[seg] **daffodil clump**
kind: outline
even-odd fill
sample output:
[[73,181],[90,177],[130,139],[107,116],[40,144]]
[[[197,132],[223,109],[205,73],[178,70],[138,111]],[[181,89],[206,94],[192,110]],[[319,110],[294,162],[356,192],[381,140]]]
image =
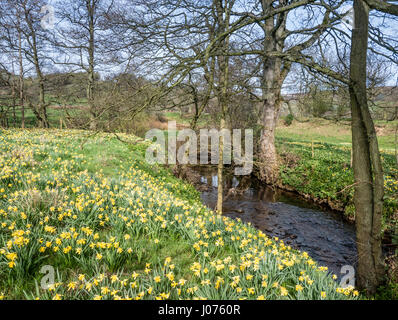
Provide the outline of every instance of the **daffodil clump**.
[[[353,288],[339,288],[335,278],[328,273],[327,268],[319,266],[307,253],[294,250],[278,239],[270,239],[262,232],[240,221],[216,215],[200,202],[198,193],[189,185],[176,179],[166,170],[158,166],[146,164],[143,158],[146,144],[124,144],[111,135],[69,130],[2,130],[0,137],[0,299],[133,299],[260,299],[358,299],[358,292]],[[54,281],[43,288],[41,269],[45,265],[55,269]],[[134,137],[124,135],[124,139],[134,141]]]

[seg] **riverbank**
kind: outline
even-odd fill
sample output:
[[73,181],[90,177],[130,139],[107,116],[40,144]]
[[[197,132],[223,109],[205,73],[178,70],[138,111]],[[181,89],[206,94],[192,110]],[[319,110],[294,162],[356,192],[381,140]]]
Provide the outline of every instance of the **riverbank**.
[[[174,177],[170,171],[160,166],[147,164],[144,159],[147,144],[139,143],[134,136],[120,135],[125,144],[111,134],[72,130],[2,130],[0,136],[0,225],[2,236],[0,240],[0,299],[215,299],[219,300],[248,299],[356,299],[359,293],[351,289],[339,289],[336,281],[306,253],[295,250],[278,239],[271,239],[262,232],[241,221],[215,215],[201,203],[198,192],[190,185]],[[48,288],[39,287],[43,275],[40,271],[44,265],[54,269],[55,278]]]
[[[325,205],[334,210],[341,211],[349,221],[355,221],[355,210],[353,202],[354,188],[354,182],[353,171],[351,167],[351,146],[314,141],[309,142],[300,137],[280,134],[277,138],[277,146],[280,157],[280,173],[279,188],[296,192],[320,205]],[[385,173],[385,196],[382,231],[394,244],[398,244],[398,236],[397,232],[398,222],[398,171],[393,154],[384,151],[382,155],[383,166]]]
[[[294,122],[291,126],[280,125],[277,130],[276,144],[280,157],[280,174],[279,187],[285,190],[293,191],[307,199],[327,208],[340,211],[346,220],[355,222],[355,210],[353,202],[354,188],[354,179],[351,164],[351,140],[350,123],[333,123],[329,121],[316,119],[305,123]],[[395,128],[398,122],[376,122],[376,126],[385,176],[385,192],[382,231],[384,250],[387,256],[386,261],[388,266],[389,282],[389,294],[383,298],[398,297],[398,168],[395,156]]]

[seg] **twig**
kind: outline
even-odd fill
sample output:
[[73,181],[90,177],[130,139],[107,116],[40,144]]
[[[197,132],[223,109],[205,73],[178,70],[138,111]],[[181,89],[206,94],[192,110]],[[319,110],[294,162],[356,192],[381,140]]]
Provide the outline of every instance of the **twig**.
[[118,133],[113,132],[115,133],[113,133],[117,139],[118,140],[122,142],[123,143],[132,145],[136,145],[138,143],[146,141],[143,139],[139,139],[134,142],[126,141],[120,138],[117,134]]
[[338,194],[343,193],[345,190],[353,187],[361,183],[361,181],[360,181],[358,182],[357,182],[351,185],[349,185],[345,187],[340,191],[335,194]]
[[87,135],[86,139],[81,143],[80,147],[83,151],[84,147],[84,144],[92,137],[96,136],[100,131],[98,130],[92,134]]

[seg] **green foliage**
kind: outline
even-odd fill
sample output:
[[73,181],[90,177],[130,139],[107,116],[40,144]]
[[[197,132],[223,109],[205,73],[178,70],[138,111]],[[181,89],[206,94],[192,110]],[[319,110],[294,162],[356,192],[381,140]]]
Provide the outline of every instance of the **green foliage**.
[[[298,141],[296,135],[290,138],[286,136],[282,137],[280,135],[277,139],[277,145],[280,152],[288,151],[297,155],[300,160],[293,166],[283,162],[280,169],[280,176],[283,184],[292,187],[297,191],[303,194],[309,195],[319,202],[326,201],[336,208],[340,209],[350,218],[354,217],[353,197],[354,193],[354,180],[353,171],[350,166],[351,156],[351,150],[350,146],[318,142],[312,143],[308,141]],[[394,158],[393,154],[382,153],[382,159],[385,175],[385,196],[383,222],[383,231],[389,229],[394,233],[397,229],[396,213],[398,212],[398,170],[394,163]],[[312,145],[314,148],[314,157],[312,157]]]
[[376,294],[374,298],[378,300],[398,300],[398,281],[394,280],[396,281],[390,280],[386,285],[379,287]]
[[284,123],[286,126],[290,126],[293,123],[294,117],[290,112],[289,115],[287,115],[284,119]]

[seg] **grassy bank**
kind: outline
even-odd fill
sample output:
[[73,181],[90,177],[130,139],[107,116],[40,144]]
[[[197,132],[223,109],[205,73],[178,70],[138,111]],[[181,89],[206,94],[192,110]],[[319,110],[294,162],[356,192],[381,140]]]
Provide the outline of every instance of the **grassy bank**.
[[[341,290],[324,268],[320,267],[304,252],[295,251],[277,239],[269,239],[265,234],[237,220],[216,216],[199,202],[199,195],[192,187],[173,177],[169,171],[158,166],[148,165],[144,160],[145,144],[124,144],[111,135],[100,134],[94,135],[84,131],[4,130],[0,132],[0,298],[5,299],[207,299],[354,299],[358,293],[352,289]],[[43,275],[40,271],[45,264],[55,269],[55,282],[46,290],[40,286]],[[134,141],[134,137],[122,136],[124,140]]]
[[[351,128],[349,123],[335,123],[320,119],[302,123],[295,122],[290,126],[280,125],[277,131],[277,146],[282,162],[280,173],[281,182],[285,188],[295,191],[312,200],[343,212],[346,218],[353,221],[355,217],[355,210],[353,202],[354,188],[354,182],[353,171],[351,167]],[[395,158],[395,132],[396,122],[379,122],[376,125],[385,176],[385,195],[382,230],[385,242],[393,248],[398,245],[398,168]],[[376,299],[397,299],[398,295],[397,260],[398,249],[395,249],[395,257],[388,258],[389,276],[388,285],[379,289]]]
[[[343,211],[349,219],[354,219],[354,207],[353,202],[354,186],[353,171],[351,167],[351,145],[349,133],[349,127],[342,125],[334,127],[329,123],[329,125],[310,123],[306,124],[297,124],[290,127],[279,127],[277,134],[277,145],[283,164],[280,171],[282,184],[310,197],[320,203],[327,203],[333,208]],[[397,236],[396,232],[398,225],[398,168],[396,164],[391,135],[379,136],[383,166],[385,174],[385,198],[383,226],[383,231],[387,230]]]

